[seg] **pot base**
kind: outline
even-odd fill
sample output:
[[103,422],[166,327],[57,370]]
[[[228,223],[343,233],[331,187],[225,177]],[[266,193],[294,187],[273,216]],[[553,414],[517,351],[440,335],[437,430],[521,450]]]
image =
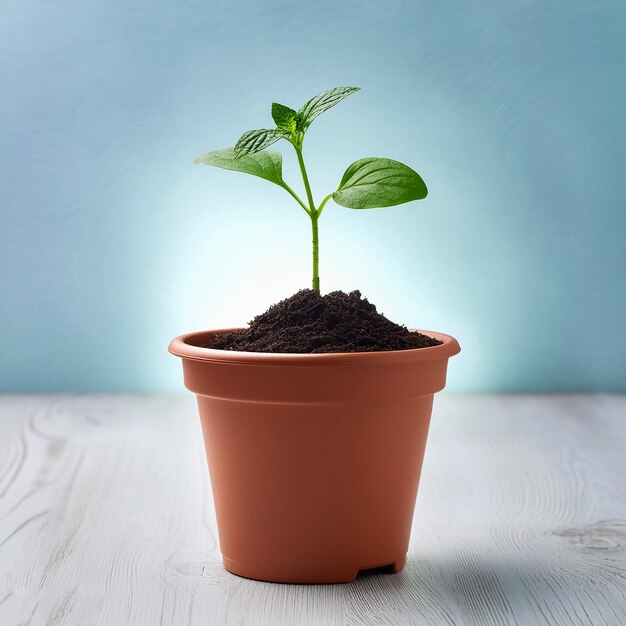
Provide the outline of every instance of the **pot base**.
[[283,571],[279,568],[270,568],[264,569],[239,563],[223,556],[224,568],[231,573],[244,578],[267,582],[291,584],[343,584],[353,582],[361,572],[392,573],[397,573],[402,570],[406,562],[406,555],[382,565],[348,568],[339,568],[317,572],[306,569],[305,572]]

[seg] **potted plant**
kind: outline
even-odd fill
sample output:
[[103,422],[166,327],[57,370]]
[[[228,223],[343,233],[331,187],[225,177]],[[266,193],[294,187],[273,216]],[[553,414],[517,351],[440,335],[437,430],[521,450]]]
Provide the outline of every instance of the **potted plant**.
[[[321,294],[319,272],[319,219],[329,200],[351,209],[386,207],[424,198],[428,191],[421,177],[409,167],[392,159],[364,158],[347,167],[337,189],[315,204],[302,152],[304,137],[314,119],[358,89],[341,86],[314,97],[297,111],[275,102],[271,109],[276,128],[245,132],[233,148],[206,153],[195,162],[255,175],[282,187],[309,216],[312,232],[312,289],[301,291],[255,318],[248,329],[207,330],[183,335],[171,341],[169,352],[182,358],[185,386],[197,395],[225,567],[235,574],[260,580],[296,583],[328,583],[352,581],[360,570],[378,568],[398,572],[404,566],[434,395],[445,386],[447,360],[461,350],[455,338],[440,333],[411,331],[384,318],[358,292]],[[282,178],[282,155],[265,149],[282,138],[294,146],[306,196],[302,199]]]

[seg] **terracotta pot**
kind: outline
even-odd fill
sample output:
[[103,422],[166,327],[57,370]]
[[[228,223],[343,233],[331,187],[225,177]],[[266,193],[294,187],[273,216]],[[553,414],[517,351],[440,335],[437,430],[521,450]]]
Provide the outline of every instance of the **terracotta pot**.
[[239,352],[202,348],[221,330],[190,333],[172,340],[169,351],[183,359],[185,384],[197,397],[216,510],[220,543],[226,569],[238,575],[259,580],[294,583],[335,583],[352,581],[360,570],[384,567],[395,573],[404,566],[434,394],[444,388],[448,358],[461,351],[457,341],[449,336],[422,330],[444,342],[438,346],[404,351],[328,354],[280,354]]

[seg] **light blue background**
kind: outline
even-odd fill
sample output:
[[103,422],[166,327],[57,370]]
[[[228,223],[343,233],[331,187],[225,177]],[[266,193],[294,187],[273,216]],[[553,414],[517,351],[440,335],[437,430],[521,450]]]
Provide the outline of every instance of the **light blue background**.
[[[0,208],[0,387],[7,391],[169,391],[182,389],[180,364],[165,352],[169,338],[188,330],[240,324],[309,282],[309,226],[305,215],[282,190],[259,179],[191,164],[201,152],[232,145],[243,130],[270,125],[269,106],[273,99],[297,107],[316,92],[344,83],[364,88],[313,124],[305,148],[317,199],[333,189],[348,164],[362,156],[387,156],[409,163],[423,175],[431,192],[426,201],[380,211],[351,211],[329,203],[321,223],[322,290],[358,288],[389,317],[410,326],[440,330],[458,336],[464,351],[450,363],[449,389],[477,391],[624,390],[626,383],[626,246],[625,165],[626,5],[622,0],[585,2],[411,2],[407,1],[241,2],[160,2],[108,0],[4,0],[0,6]],[[284,144],[287,178],[296,181],[292,157]]]

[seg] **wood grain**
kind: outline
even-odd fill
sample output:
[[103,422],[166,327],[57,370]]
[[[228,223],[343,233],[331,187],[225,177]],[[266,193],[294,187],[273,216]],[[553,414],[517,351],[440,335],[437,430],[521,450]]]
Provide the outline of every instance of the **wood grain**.
[[570,625],[626,624],[626,396],[451,396],[437,398],[416,512],[408,564],[398,575],[366,574],[350,585],[326,586],[275,585],[240,579],[222,570],[214,514],[193,397],[83,396],[0,397],[0,625],[207,625],[220,624],[280,625],[529,624]]

